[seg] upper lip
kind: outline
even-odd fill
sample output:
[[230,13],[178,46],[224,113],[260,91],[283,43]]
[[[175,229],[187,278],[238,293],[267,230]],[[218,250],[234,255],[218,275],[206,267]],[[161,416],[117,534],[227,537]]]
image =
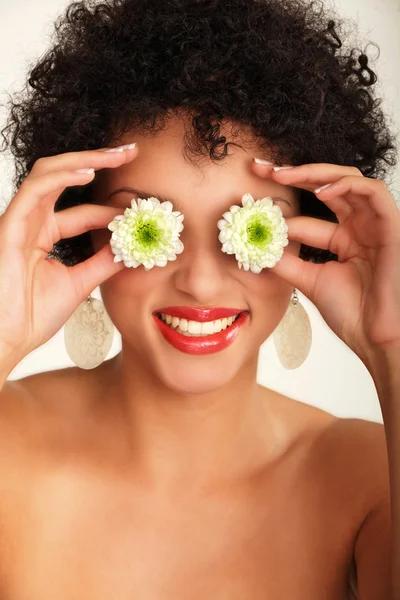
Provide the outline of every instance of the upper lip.
[[242,309],[222,307],[208,308],[199,308],[187,306],[171,306],[160,308],[154,312],[159,314],[163,313],[180,318],[201,322],[205,322],[230,317],[246,311]]

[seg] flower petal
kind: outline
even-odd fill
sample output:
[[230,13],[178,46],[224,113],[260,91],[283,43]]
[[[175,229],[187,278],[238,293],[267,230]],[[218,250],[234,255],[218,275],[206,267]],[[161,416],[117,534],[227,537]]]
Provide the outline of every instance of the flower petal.
[[183,215],[178,211],[173,211],[173,205],[169,202],[162,202],[154,197],[146,199],[131,199],[131,208],[127,208],[124,213],[113,220],[108,227],[112,233],[110,243],[114,256],[114,262],[124,261],[125,266],[135,268],[142,264],[146,270],[150,270],[155,266],[165,266],[169,260],[176,260],[176,254],[181,253],[184,247],[179,238],[183,227]]
[[229,213],[223,213],[224,218],[217,222],[220,230],[218,238],[222,245],[222,251],[228,254],[235,254],[239,267],[257,274],[264,268],[273,267],[281,258],[283,254],[283,248],[287,246],[289,242],[287,236],[288,228],[280,208],[273,204],[272,198],[268,197],[255,201],[251,194],[247,193],[242,196],[242,206],[235,205],[230,207]]

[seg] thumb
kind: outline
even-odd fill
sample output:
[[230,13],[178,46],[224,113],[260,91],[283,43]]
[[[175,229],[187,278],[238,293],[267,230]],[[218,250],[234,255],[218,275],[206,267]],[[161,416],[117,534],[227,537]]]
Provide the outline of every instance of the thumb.
[[315,286],[323,264],[316,264],[302,259],[290,252],[284,253],[281,259],[271,270],[285,281],[295,287],[309,299],[313,302],[313,299]]
[[80,263],[71,267],[71,278],[73,279],[75,288],[83,298],[88,296],[96,288],[109,278],[126,267],[123,261],[114,263],[114,256],[110,244],[106,243],[104,247],[91,257]]

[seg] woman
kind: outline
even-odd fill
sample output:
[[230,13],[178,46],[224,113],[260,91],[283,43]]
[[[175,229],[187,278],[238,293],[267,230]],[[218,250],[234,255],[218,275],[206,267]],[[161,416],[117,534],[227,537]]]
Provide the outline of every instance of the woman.
[[[5,136],[17,160],[16,194],[0,221],[0,348],[2,381],[0,431],[0,587],[2,600],[141,599],[335,599],[353,597],[394,600],[400,593],[400,451],[398,443],[400,379],[400,214],[383,180],[387,167],[395,164],[395,144],[370,88],[377,81],[364,53],[358,58],[341,44],[340,23],[332,20],[320,5],[294,1],[218,0],[112,0],[95,4],[87,1],[72,4],[58,23],[56,42],[31,71],[26,96],[13,101]],[[341,419],[256,384],[258,349],[283,319],[295,288],[307,295],[336,334],[361,358],[375,380],[385,425],[355,419]],[[99,284],[105,308],[122,337],[122,353],[90,369],[77,367],[36,374],[14,382],[4,380],[21,359],[56,333]],[[222,252],[218,222],[247,193],[255,199],[272,198],[287,223],[289,243],[275,266],[256,272],[239,268],[236,256]],[[111,248],[110,222],[152,196],[185,216],[179,239],[184,250],[162,266],[126,265]],[[211,346],[206,334],[189,336],[184,321],[222,321]],[[240,317],[228,326],[227,315]]]

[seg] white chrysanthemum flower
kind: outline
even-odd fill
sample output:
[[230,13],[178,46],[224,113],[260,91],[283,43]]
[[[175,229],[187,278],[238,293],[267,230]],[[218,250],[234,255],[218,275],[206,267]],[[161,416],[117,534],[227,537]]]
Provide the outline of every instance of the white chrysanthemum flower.
[[161,202],[156,198],[152,197],[148,199],[132,199],[130,208],[126,208],[124,214],[116,216],[108,226],[109,230],[113,232],[110,241],[111,248],[115,255],[114,262],[124,261],[125,266],[135,268],[142,264],[147,271],[156,266],[165,267],[167,262],[176,260],[176,255],[181,253],[184,247],[180,239],[180,232],[184,229],[183,222],[184,216],[178,211],[173,211],[173,206],[171,202]]
[[247,193],[242,197],[242,207],[235,205],[231,206],[229,211],[223,214],[223,219],[218,221],[219,235],[219,240],[222,244],[222,251],[228,254],[235,254],[239,267],[257,274],[263,269],[273,267],[282,258],[283,250],[289,243],[287,235],[288,228],[280,207],[274,204],[272,199],[268,197],[255,201],[251,194]]

